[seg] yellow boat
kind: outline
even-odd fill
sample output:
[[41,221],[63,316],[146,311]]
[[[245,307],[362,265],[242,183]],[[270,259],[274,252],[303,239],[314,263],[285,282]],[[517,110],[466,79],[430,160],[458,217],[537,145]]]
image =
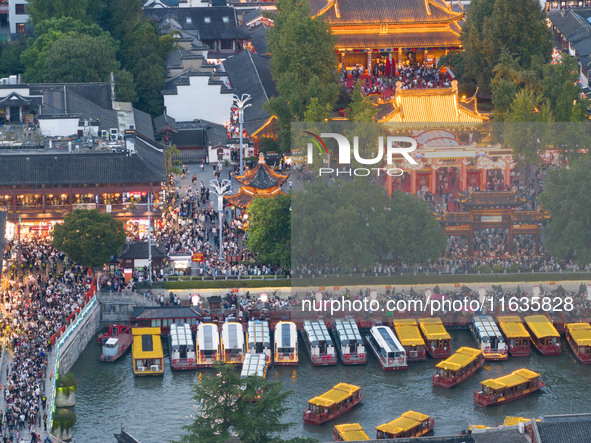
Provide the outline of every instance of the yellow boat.
[[497,320],[504,336],[507,341],[509,353],[513,356],[526,356],[530,355],[530,335],[524,326],[523,322],[519,316],[512,316],[497,316]]
[[363,429],[357,422],[353,424],[343,424],[334,426],[333,435],[335,441],[368,441],[370,440],[369,436],[365,433]]
[[419,437],[431,431],[434,426],[434,419],[430,418],[428,415],[413,411],[407,411],[398,418],[388,423],[376,427],[377,434],[376,438],[379,439],[404,438],[410,438]]
[[[531,419],[523,417],[506,416],[502,425],[503,426],[513,426],[517,425],[521,422],[522,422],[526,423],[531,421]],[[492,427],[484,425],[469,425],[469,430],[482,429],[491,429]],[[540,421],[538,418],[536,421]],[[496,428],[499,425],[495,425]]]
[[544,315],[532,315],[524,318],[528,329],[531,333],[531,339],[538,350],[544,355],[559,355],[561,352],[560,335],[548,318]]
[[540,378],[540,374],[530,370],[523,368],[512,373],[496,379],[489,379],[481,382],[481,391],[474,391],[474,402],[483,406],[488,406],[501,404],[524,397],[542,388],[546,385]]
[[476,372],[483,364],[485,360],[482,350],[466,347],[462,347],[455,352],[452,356],[443,361],[439,362],[436,366],[436,372],[431,379],[434,386],[446,388],[450,388],[462,382]]
[[566,325],[566,337],[571,349],[578,359],[584,364],[591,364],[591,327],[589,323],[570,323]]
[[451,343],[451,337],[445,328],[441,319],[440,318],[422,318],[418,319],[419,327],[425,342],[427,351],[431,356],[433,358],[445,358],[451,356],[452,352]]
[[407,357],[407,361],[421,361],[426,359],[425,343],[418,327],[417,321],[414,319],[401,319],[393,321],[395,332],[406,352]]
[[356,405],[361,402],[364,396],[360,392],[361,387],[344,383],[339,383],[327,392],[319,396],[312,398],[308,403],[308,409],[303,412],[303,420],[307,423],[319,425],[335,419],[350,410]]
[[161,327],[153,328],[132,328],[133,339],[132,350],[133,373],[138,376],[159,375],[163,375],[163,351],[160,334],[161,334]]

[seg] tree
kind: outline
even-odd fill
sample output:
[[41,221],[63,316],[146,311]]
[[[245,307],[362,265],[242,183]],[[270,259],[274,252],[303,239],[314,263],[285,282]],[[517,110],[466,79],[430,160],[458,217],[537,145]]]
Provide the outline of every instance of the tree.
[[0,76],[6,76],[20,74],[24,73],[24,67],[20,59],[20,55],[26,47],[26,39],[19,39],[13,42],[0,44]]
[[277,4],[278,14],[274,16],[275,26],[270,29],[268,35],[268,46],[272,55],[271,62],[272,73],[279,95],[271,99],[266,105],[267,109],[278,118],[279,140],[283,151],[288,151],[290,140],[290,122],[303,120],[313,97],[317,98],[321,107],[327,105],[332,108],[338,97],[340,88],[335,70],[337,62],[334,50],[334,39],[327,24],[320,19],[311,18],[308,3],[297,0],[280,0]]
[[535,64],[549,61],[553,44],[552,36],[547,26],[545,15],[540,8],[538,3],[531,0],[476,0],[471,3],[462,31],[461,38],[464,47],[465,75],[476,82],[483,94],[489,94],[491,90],[491,82],[494,76],[494,68],[499,63],[502,50],[506,51],[518,60],[521,69],[528,69]]
[[45,62],[45,73],[44,78],[46,82],[103,82],[108,80],[111,72],[116,72],[119,67],[116,57],[115,50],[108,39],[80,34],[65,37],[55,42],[47,51]]
[[99,267],[108,262],[112,256],[117,255],[126,241],[126,233],[122,222],[114,219],[111,214],[99,212],[98,210],[83,210],[79,209],[64,216],[64,223],[54,225],[52,246],[66,253],[71,260],[84,266]]
[[287,195],[279,195],[271,198],[258,197],[254,199],[248,209],[249,219],[247,242],[249,249],[255,254],[258,261],[265,264],[280,266],[286,269],[291,266],[291,197]]
[[70,17],[84,22],[89,23],[95,20],[100,10],[100,2],[93,0],[28,0],[27,12],[35,26],[45,20],[55,18]]
[[[291,393],[282,391],[281,382],[271,381],[266,381],[259,377],[250,377],[243,380],[232,365],[218,365],[215,376],[205,378],[194,386],[194,398],[200,407],[200,411],[193,423],[184,427],[185,433],[179,443],[221,443],[233,436],[243,441],[255,443],[281,440],[272,438],[273,434],[286,430],[292,425],[279,422],[281,418],[287,411],[285,400]],[[253,401],[262,392],[259,400]]]
[[550,213],[550,219],[544,230],[544,245],[547,251],[558,260],[572,260],[582,266],[591,263],[591,194],[589,190],[591,186],[591,176],[589,172],[591,165],[591,158],[587,155],[579,158],[571,164],[570,168],[561,168],[550,172],[548,176],[548,182],[540,196],[540,200],[544,209]]
[[353,93],[351,97],[351,102],[347,110],[348,117],[351,121],[369,123],[374,122],[378,109],[374,107],[368,98],[363,96],[361,89],[361,82],[356,82]]
[[116,96],[118,101],[131,102],[135,102],[137,99],[137,95],[135,89],[134,79],[132,74],[128,71],[124,69],[120,69],[114,73],[115,79],[115,84]]

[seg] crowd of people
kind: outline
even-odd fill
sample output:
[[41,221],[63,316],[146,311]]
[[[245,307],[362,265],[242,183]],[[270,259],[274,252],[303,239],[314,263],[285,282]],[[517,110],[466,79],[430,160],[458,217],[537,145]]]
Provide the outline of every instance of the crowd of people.
[[6,383],[3,390],[5,409],[0,417],[2,431],[5,441],[24,442],[24,435],[31,435],[31,442],[40,442],[38,431],[42,428],[47,429],[47,394],[45,390],[45,381],[48,374],[48,355],[52,347],[52,336],[68,323],[69,316],[84,305],[86,293],[91,285],[88,269],[69,262],[63,253],[55,250],[48,239],[31,238],[22,240],[20,244],[11,241],[7,247],[4,258],[11,258],[13,264],[8,268],[0,295],[4,307],[0,325],[0,333],[12,351],[12,360],[8,366]]

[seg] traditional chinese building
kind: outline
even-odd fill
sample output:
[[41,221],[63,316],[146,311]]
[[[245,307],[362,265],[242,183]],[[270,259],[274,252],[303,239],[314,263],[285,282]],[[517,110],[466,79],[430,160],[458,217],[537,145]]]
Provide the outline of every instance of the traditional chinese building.
[[266,164],[263,156],[261,155],[258,163],[253,169],[249,170],[243,175],[234,177],[240,185],[239,192],[233,195],[225,197],[227,202],[241,209],[246,209],[251,203],[254,197],[270,197],[278,195],[286,195],[281,189],[282,184],[287,180],[288,176],[280,175],[276,173]]
[[542,211],[520,209],[527,201],[517,197],[514,192],[471,192],[462,202],[463,210],[458,212],[446,212],[440,219],[444,227],[444,231],[447,236],[463,237],[467,239],[467,253],[471,256],[476,252],[474,246],[474,235],[477,231],[494,229],[503,234],[507,242],[507,253],[513,255],[515,240],[521,237],[530,237],[535,244],[535,252],[539,253],[540,241],[540,225],[549,219],[549,215]]
[[462,45],[460,40],[461,22],[464,16],[464,10],[455,11],[443,0],[309,0],[313,17],[317,17],[327,22],[337,39],[336,50],[340,55],[340,62],[345,70],[358,64],[369,70],[377,59],[388,60],[392,64],[400,66],[406,62],[433,62],[450,50],[461,49]]

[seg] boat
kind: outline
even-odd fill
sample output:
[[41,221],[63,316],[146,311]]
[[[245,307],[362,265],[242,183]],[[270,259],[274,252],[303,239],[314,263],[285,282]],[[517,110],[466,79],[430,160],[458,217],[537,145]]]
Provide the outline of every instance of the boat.
[[544,315],[532,315],[524,318],[527,327],[531,334],[531,339],[534,345],[542,355],[559,355],[561,351],[560,335],[548,318]]
[[222,324],[221,339],[221,358],[224,363],[231,364],[237,366],[242,365],[246,352],[246,345],[242,323],[234,322],[227,322]]
[[209,368],[213,367],[215,363],[221,361],[220,352],[220,348],[218,328],[216,324],[210,323],[202,323],[197,326],[196,339],[197,368]]
[[445,328],[441,319],[440,318],[422,318],[418,319],[419,328],[424,339],[427,353],[433,358],[446,358],[452,355],[451,337]]
[[335,321],[335,334],[337,351],[340,355],[342,362],[346,365],[357,365],[367,363],[367,358],[365,346],[357,325],[354,320],[350,319],[340,320]]
[[419,330],[417,322],[415,319],[399,319],[393,321],[395,332],[406,352],[407,360],[410,361],[424,361],[426,357],[425,343]]
[[169,343],[171,367],[172,370],[195,370],[197,366],[197,362],[195,348],[191,328],[189,324],[176,324],[174,323],[169,325]]
[[[502,427],[519,425],[519,423],[523,423],[527,424],[533,420],[525,417],[506,416],[502,425],[500,425]],[[472,431],[476,429],[492,429],[492,427],[484,425],[471,425],[467,428]],[[541,420],[537,419],[535,421],[539,422]],[[499,428],[499,424],[494,426]]]
[[373,326],[370,330],[369,334],[366,338],[369,346],[378,360],[380,364],[385,371],[408,369],[405,350],[398,339],[390,328],[386,326]]
[[350,410],[356,405],[362,401],[363,396],[360,392],[360,387],[344,383],[339,383],[329,391],[317,397],[312,398],[308,403],[308,409],[304,411],[303,416],[304,422],[317,425],[323,424],[333,420],[342,415]]
[[455,352],[452,356],[443,361],[439,362],[436,366],[436,371],[432,378],[432,384],[437,387],[450,388],[461,383],[475,373],[484,363],[485,359],[481,350],[467,347],[462,347]]
[[161,327],[149,328],[142,328],[138,327],[132,329],[133,338],[132,351],[132,361],[134,374],[138,376],[156,376],[163,375],[164,371],[163,362],[163,349],[160,336],[161,332]]
[[591,364],[591,327],[589,323],[568,323],[566,326],[566,335],[567,341],[572,351],[581,363],[586,364]]
[[103,335],[104,339],[102,342],[102,353],[99,358],[100,361],[109,362],[113,362],[117,360],[129,350],[133,341],[133,336],[128,326],[117,324],[119,325],[110,325],[107,333]]
[[383,424],[375,428],[377,432],[376,438],[379,439],[406,438],[413,438],[422,436],[434,429],[434,419],[428,415],[413,411],[407,411],[398,418],[388,423]]
[[[266,359],[266,355],[261,353],[247,353],[244,357],[241,372],[240,378],[243,379],[254,376],[259,377],[263,379],[266,377],[267,366]],[[254,402],[258,401],[262,395],[262,391],[257,391],[252,400]]]
[[541,381],[540,374],[523,368],[512,373],[496,379],[489,379],[481,382],[481,391],[474,391],[474,402],[483,406],[489,406],[502,404],[522,398],[544,387],[545,383]]
[[266,363],[271,364],[272,360],[270,335],[268,322],[260,320],[252,320],[248,322],[247,335],[247,353],[258,353],[266,355]]
[[325,323],[321,321],[315,321],[305,320],[303,324],[302,336],[313,365],[318,366],[336,365],[337,361],[336,349]]
[[275,325],[274,354],[274,364],[280,366],[293,366],[297,365],[299,360],[298,353],[298,341],[296,324],[292,322],[280,321]]
[[367,441],[371,440],[367,434],[364,431],[360,424],[356,423],[351,424],[345,424],[335,425],[333,431],[333,435],[334,441],[340,442],[345,441]]
[[479,315],[474,316],[470,325],[470,330],[483,353],[485,360],[491,360],[495,361],[508,359],[508,354],[505,340],[495,322],[491,316]]
[[508,352],[513,356],[527,356],[531,354],[530,343],[530,335],[526,329],[520,317],[508,315],[509,316],[497,316],[497,320],[508,345]]

